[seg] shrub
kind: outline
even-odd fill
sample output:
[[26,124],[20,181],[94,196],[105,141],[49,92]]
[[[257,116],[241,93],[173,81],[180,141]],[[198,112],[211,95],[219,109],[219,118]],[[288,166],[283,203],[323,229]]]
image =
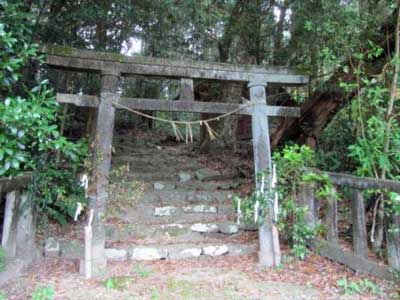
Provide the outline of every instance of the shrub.
[[36,287],[32,294],[32,300],[53,300],[55,295],[54,289],[51,287]]
[[82,142],[73,143],[62,136],[58,128],[59,106],[55,98],[53,90],[49,88],[46,80],[37,82],[33,88],[29,88],[22,81],[21,70],[27,65],[30,60],[41,60],[37,53],[37,45],[32,42],[32,34],[33,16],[26,12],[22,4],[9,1],[0,1],[0,47],[1,51],[0,78],[0,176],[12,177],[27,171],[33,172],[33,182],[30,189],[36,208],[62,223],[66,223],[66,216],[71,213],[77,203],[83,201],[83,190],[77,186],[76,179],[77,173],[87,153],[87,146]]
[[0,247],[0,272],[2,272],[6,270],[7,259],[6,258],[6,253],[3,247]]

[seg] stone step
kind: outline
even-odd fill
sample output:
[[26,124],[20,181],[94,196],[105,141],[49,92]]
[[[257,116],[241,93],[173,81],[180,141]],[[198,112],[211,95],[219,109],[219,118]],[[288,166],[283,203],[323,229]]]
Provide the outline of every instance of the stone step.
[[131,172],[126,176],[130,179],[129,180],[146,182],[163,181],[171,181],[178,180],[177,174],[176,173],[166,172],[161,172],[155,173],[156,172],[151,172],[137,173]]
[[[213,241],[205,243],[180,243],[164,245],[156,244],[140,245],[126,243],[124,244],[107,246],[105,250],[106,259],[110,261],[147,260],[158,260],[165,259],[169,260],[208,257],[215,257],[223,255],[245,255],[257,252],[258,246],[256,241],[237,243],[233,243],[222,241]],[[60,242],[61,251],[57,254],[62,258],[75,260],[84,258],[84,245],[83,241]]]
[[[164,209],[167,210],[171,210],[171,214],[165,213],[161,215],[156,214],[156,209],[153,205],[139,204],[134,207],[127,208],[123,211],[114,214],[113,217],[119,220],[123,223],[132,224],[166,224],[179,222],[180,223],[208,223],[226,221],[235,219],[235,213],[232,206],[228,205],[224,205],[218,206],[216,213],[208,212],[210,213],[205,213],[185,212],[183,208],[180,207],[176,209]],[[165,207],[164,205],[159,207]]]
[[257,247],[256,243],[246,244],[212,243],[204,244],[182,243],[184,244],[177,244],[162,246],[157,245],[139,246],[112,248],[106,249],[106,254],[107,260],[114,261],[136,260],[137,261],[160,260],[170,260],[194,258],[205,257],[215,257],[225,255],[243,255],[257,252]]
[[122,157],[116,157],[112,159],[112,164],[114,167],[117,166],[129,164],[130,169],[134,172],[138,173],[147,170],[156,172],[157,170],[161,170],[165,171],[172,170],[178,171],[183,170],[191,170],[196,171],[199,167],[197,163],[192,161],[184,161],[186,160],[181,161],[176,159],[155,159],[151,157],[143,159],[134,159],[127,157],[126,158]]
[[158,190],[150,190],[145,192],[139,199],[136,200],[137,205],[171,206],[176,206],[211,205],[228,205],[232,206],[232,200],[234,196],[234,193],[227,191],[192,191],[172,190],[168,191]]
[[[196,179],[195,173],[190,171],[184,171],[180,170],[178,171],[173,169],[167,170],[160,169],[160,170],[156,172],[152,171],[148,172],[149,171],[143,172],[136,172],[135,170],[131,170],[128,175],[131,180],[148,182],[163,181],[176,181],[182,183],[188,182]],[[235,178],[236,174],[232,173],[228,173],[226,174],[221,174],[218,176],[214,176],[212,180],[219,181],[226,181],[231,180]]]
[[237,225],[232,222],[214,222],[210,223],[179,223],[157,224],[121,224],[117,225],[111,224],[106,224],[105,227],[107,241],[111,242],[124,241],[136,241],[142,243],[147,243],[156,241],[160,243],[164,243],[188,241],[198,242],[210,239],[233,239],[242,238],[250,235],[254,235],[254,232],[240,231]]
[[157,181],[152,183],[152,187],[156,190],[169,191],[173,190],[190,191],[206,191],[227,190],[231,190],[239,188],[244,182],[240,180],[231,180],[209,181],[204,182],[197,180],[190,180],[185,182],[167,181]]
[[178,154],[170,153],[163,151],[157,150],[150,152],[143,153],[133,152],[118,152],[114,153],[112,157],[112,161],[121,161],[129,163],[134,163],[149,162],[153,164],[171,164],[175,161],[183,164],[187,163],[198,164],[197,157],[184,155],[180,153]]

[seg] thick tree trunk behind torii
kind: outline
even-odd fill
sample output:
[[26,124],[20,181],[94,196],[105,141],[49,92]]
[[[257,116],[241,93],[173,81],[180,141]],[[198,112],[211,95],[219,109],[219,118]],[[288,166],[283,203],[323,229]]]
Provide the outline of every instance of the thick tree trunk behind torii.
[[[273,130],[271,137],[271,146],[276,147],[281,141],[289,139],[301,143],[305,143],[312,147],[313,147],[326,126],[331,120],[340,108],[349,100],[354,96],[354,93],[346,93],[338,87],[336,87],[332,84],[332,88],[326,89],[322,91],[317,91],[305,102],[300,105],[301,114],[299,118],[282,118],[275,130]],[[289,101],[284,105],[295,105],[293,101]]]

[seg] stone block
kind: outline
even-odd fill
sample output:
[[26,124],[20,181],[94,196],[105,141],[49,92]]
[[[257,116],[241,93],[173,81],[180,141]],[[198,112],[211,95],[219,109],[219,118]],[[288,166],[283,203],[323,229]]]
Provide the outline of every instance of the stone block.
[[220,225],[219,223],[218,228],[221,233],[228,234],[233,234],[238,233],[239,229],[237,225],[234,223],[226,222],[221,224]]
[[206,181],[213,180],[217,179],[221,177],[221,173],[219,171],[205,168],[203,169],[201,169],[195,172],[195,176],[198,180],[202,181]]
[[71,259],[83,259],[84,257],[84,244],[78,241],[62,241],[61,244],[61,256],[62,258]]
[[258,245],[254,244],[234,244],[228,246],[229,250],[229,255],[243,255],[256,253],[258,250]]
[[220,256],[228,253],[229,251],[229,250],[228,246],[224,245],[219,245],[221,246],[207,246],[203,248],[203,251],[204,255],[215,257],[216,256]]
[[159,249],[158,248],[146,247],[136,247],[132,249],[131,258],[133,260],[156,260],[163,259],[167,258],[168,254],[168,250],[163,248]]
[[169,255],[168,257],[171,259],[181,259],[192,258],[200,256],[202,253],[202,248],[191,245],[175,245],[177,246],[172,246],[168,249]]
[[119,249],[107,248],[109,249],[105,249],[105,255],[107,260],[118,261],[122,261],[127,260],[127,256],[128,254],[126,250],[124,249]]
[[188,206],[183,208],[184,212],[189,213],[217,213],[217,207],[213,206],[199,205],[195,205],[193,206]]
[[216,224],[212,224],[196,223],[191,226],[191,230],[195,232],[205,233],[209,233],[218,232],[218,227]]
[[45,257],[59,257],[60,255],[60,249],[61,249],[59,241],[56,238],[52,237],[48,237],[45,241],[44,249],[44,253]]
[[179,172],[178,177],[179,175],[179,181],[182,182],[186,182],[190,181],[192,177],[190,173],[184,172]]
[[154,216],[160,217],[165,216],[170,216],[176,214],[178,210],[176,207],[169,206],[165,206],[163,207],[156,207],[154,210]]
[[172,190],[176,189],[176,185],[172,183],[162,182],[156,182],[153,184],[154,190]]

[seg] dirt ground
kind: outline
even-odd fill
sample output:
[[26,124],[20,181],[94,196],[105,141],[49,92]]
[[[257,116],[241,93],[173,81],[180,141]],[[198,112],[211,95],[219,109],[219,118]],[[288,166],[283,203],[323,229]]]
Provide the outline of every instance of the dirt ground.
[[[311,255],[306,261],[302,261],[286,259],[281,267],[273,269],[265,269],[258,267],[255,254],[246,256],[239,256],[168,261],[109,263],[107,275],[103,278],[96,280],[86,280],[78,274],[78,262],[47,259],[35,266],[24,276],[2,287],[2,291],[6,294],[8,300],[32,299],[32,294],[35,289],[46,287],[51,288],[55,293],[54,299],[61,300],[85,300],[89,299],[108,300],[136,300],[140,299],[159,300],[212,300],[297,300],[304,299],[317,300],[324,299],[335,300],[340,299],[347,300],[398,299],[399,288],[393,283],[357,275],[348,269],[342,266],[315,255]],[[346,277],[349,283],[358,283],[366,279],[372,282],[380,290],[361,294],[344,295],[342,288],[338,287],[338,280]],[[52,298],[44,298],[38,300],[49,300]]]

